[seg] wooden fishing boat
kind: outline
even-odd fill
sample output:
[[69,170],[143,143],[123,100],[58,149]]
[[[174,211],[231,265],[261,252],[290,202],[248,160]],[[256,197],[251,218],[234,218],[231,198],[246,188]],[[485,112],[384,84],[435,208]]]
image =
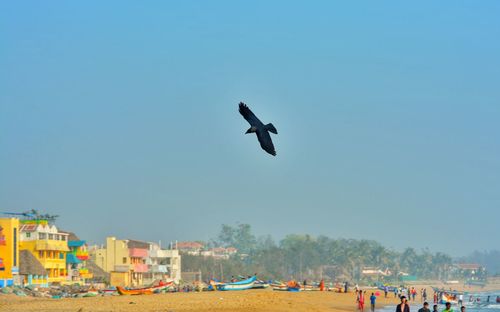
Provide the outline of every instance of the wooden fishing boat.
[[173,282],[169,282],[167,283],[161,283],[158,285],[144,288],[132,289],[126,289],[117,285],[116,289],[120,295],[138,295],[158,293],[169,288],[169,287],[173,286]]
[[242,290],[251,289],[253,286],[256,280],[256,276],[255,276],[250,277],[250,278],[236,282],[227,283],[223,283],[218,285],[216,285],[217,290],[225,291],[236,290]]
[[115,287],[110,288],[102,289],[100,292],[104,295],[112,295],[117,293],[117,291]]
[[287,283],[272,284],[272,289],[275,291],[283,291],[298,292],[302,290],[301,285],[298,283],[294,281],[290,281]]
[[117,290],[120,295],[142,295],[153,294],[153,290],[150,288],[132,289],[126,289],[122,287],[118,286],[117,285]]
[[281,282],[273,282],[275,283],[271,283],[270,287],[271,286],[273,290],[278,291],[287,291],[288,286],[285,283]]
[[269,287],[270,285],[270,284],[263,281],[257,280],[259,281],[256,281],[252,287],[252,289],[265,289]]

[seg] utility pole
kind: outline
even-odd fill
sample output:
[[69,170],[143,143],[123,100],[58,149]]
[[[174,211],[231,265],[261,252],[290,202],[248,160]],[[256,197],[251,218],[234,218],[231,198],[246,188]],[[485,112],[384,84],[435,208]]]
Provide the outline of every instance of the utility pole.
[[220,268],[220,281],[223,281],[223,269],[222,262],[219,262]]

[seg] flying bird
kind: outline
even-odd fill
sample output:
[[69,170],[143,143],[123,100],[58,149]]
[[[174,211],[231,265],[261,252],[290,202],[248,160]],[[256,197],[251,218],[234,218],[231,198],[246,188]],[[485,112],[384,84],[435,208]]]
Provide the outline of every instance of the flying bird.
[[277,131],[271,122],[265,126],[255,115],[248,107],[245,103],[241,102],[239,104],[239,112],[251,126],[246,132],[245,134],[252,133],[256,133],[259,142],[263,150],[272,155],[276,156],[275,148],[271,139],[269,132],[271,132],[277,135]]

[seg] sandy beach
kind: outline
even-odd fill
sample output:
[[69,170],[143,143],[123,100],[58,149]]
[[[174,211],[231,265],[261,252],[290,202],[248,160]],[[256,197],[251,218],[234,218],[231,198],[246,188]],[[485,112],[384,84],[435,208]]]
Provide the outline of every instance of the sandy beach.
[[[263,290],[238,291],[230,292],[208,292],[172,293],[152,295],[132,296],[108,296],[102,297],[51,299],[45,298],[21,297],[14,295],[0,295],[0,311],[51,311],[77,311],[81,312],[88,311],[128,311],[132,312],[161,311],[167,312],[188,311],[292,311],[349,311],[353,312],[357,311],[354,292],[345,293],[310,291],[294,293],[273,291],[269,289]],[[389,305],[395,305],[400,301],[390,293],[388,298],[384,298],[382,291],[377,300],[377,308]],[[485,288],[456,286],[452,289],[476,292],[500,289],[500,284],[494,283]],[[377,290],[366,288],[367,294],[365,312],[369,312],[369,295]],[[413,285],[418,289],[427,288],[428,293],[432,295],[432,289],[427,285]],[[435,286],[449,288],[449,285],[434,283]],[[420,297],[415,303],[420,304]]]
[[[136,311],[141,312],[154,311],[245,311],[356,311],[355,294],[351,293],[344,294],[340,293],[312,291],[295,293],[266,290],[251,290],[240,292],[226,292],[178,293],[136,296],[117,296],[82,298],[50,299],[43,298],[21,297],[13,295],[0,295],[0,311],[99,311]],[[390,304],[394,304],[398,301],[392,297],[386,299],[379,296],[377,305],[381,306]],[[369,306],[364,310],[369,312]]]

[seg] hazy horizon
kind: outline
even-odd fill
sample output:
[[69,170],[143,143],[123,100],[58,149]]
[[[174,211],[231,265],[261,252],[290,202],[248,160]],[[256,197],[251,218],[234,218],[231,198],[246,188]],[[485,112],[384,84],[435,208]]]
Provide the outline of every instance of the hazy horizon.
[[[500,138],[500,57],[500,2],[423,1],[418,3],[382,2],[364,4],[324,2],[309,3],[252,1],[244,4],[228,1],[150,2],[29,2],[0,3],[0,212],[36,209],[61,216],[56,224],[90,242],[102,242],[106,236],[155,241],[208,239],[216,236],[221,224],[250,223],[256,235],[272,235],[276,240],[293,233],[375,240],[398,251],[408,246],[462,256],[476,250],[500,250]],[[244,135],[249,126],[237,111],[238,101],[244,101],[264,123],[272,122],[280,134],[272,136],[278,156],[272,157],[262,151],[254,135]]]

